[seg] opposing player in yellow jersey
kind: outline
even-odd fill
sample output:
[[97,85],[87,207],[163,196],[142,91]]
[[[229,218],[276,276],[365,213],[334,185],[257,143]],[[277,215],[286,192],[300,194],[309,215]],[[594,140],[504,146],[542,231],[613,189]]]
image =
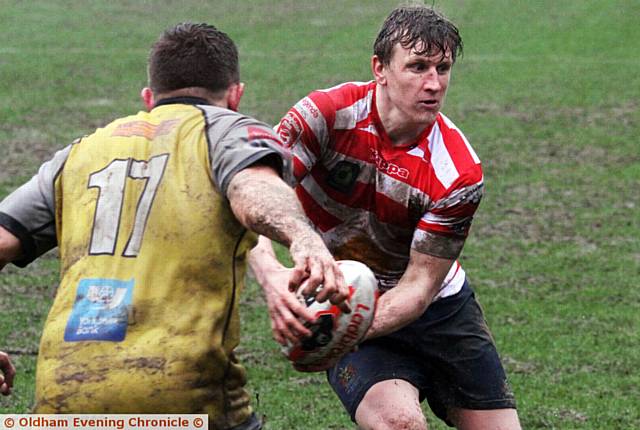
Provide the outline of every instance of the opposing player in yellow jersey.
[[[261,428],[250,407],[250,397],[244,388],[247,374],[233,353],[239,341],[238,299],[245,273],[245,254],[256,242],[256,232],[288,245],[296,268],[289,282],[292,288],[309,276],[308,294],[323,284],[318,300],[329,300],[347,309],[347,292],[339,270],[322,241],[309,224],[292,191],[279,175],[289,170],[290,159],[269,126],[236,112],[244,87],[239,80],[237,50],[227,35],[206,24],[180,24],[163,34],[152,49],[149,62],[149,87],[141,92],[148,111],[116,120],[58,152],[32,179],[0,203],[0,268],[10,261],[23,267],[51,248],[59,246],[62,279],[43,331],[38,360],[35,413],[207,413],[212,429],[254,429]],[[284,308],[291,318],[313,318],[291,293]],[[303,330],[293,335],[293,340],[309,334]]]

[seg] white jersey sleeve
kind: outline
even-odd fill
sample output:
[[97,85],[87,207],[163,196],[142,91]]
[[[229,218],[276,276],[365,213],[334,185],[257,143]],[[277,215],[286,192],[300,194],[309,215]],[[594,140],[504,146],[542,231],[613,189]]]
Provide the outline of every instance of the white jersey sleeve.
[[20,267],[24,267],[32,261],[57,245],[55,218],[55,180],[62,170],[71,149],[72,144],[54,154],[53,158],[42,165],[36,175],[0,202],[0,225],[19,238],[23,249],[23,258],[13,263]]

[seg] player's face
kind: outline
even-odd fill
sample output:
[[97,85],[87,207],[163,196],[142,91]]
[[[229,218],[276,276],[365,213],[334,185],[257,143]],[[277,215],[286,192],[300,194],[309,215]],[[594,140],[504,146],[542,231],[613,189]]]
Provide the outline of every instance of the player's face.
[[453,63],[450,50],[446,51],[445,56],[440,52],[430,55],[418,55],[415,49],[408,49],[397,44],[393,51],[390,65],[378,65],[379,73],[376,77],[378,82],[385,86],[386,97],[391,108],[397,111],[406,121],[420,125],[429,125],[434,122],[443,104],[448,86]]

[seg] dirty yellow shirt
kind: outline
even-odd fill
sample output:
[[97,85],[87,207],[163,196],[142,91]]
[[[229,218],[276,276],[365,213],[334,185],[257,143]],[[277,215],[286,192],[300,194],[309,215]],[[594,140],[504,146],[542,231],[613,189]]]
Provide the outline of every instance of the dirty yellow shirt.
[[[234,217],[225,196],[229,180],[238,171],[264,157],[275,155],[286,161],[270,127],[228,110],[196,103],[200,100],[181,99],[166,102],[150,111],[114,121],[63,150],[30,182],[0,205],[3,217],[31,232],[38,230],[37,224],[56,222],[31,235],[25,263],[45,251],[55,237],[61,257],[61,282],[43,331],[37,368],[36,413],[209,413],[211,428],[225,429],[243,423],[251,414],[245,371],[233,354],[239,340],[238,298],[245,274],[245,254],[256,241]],[[52,212],[53,220],[24,202],[28,196]]]

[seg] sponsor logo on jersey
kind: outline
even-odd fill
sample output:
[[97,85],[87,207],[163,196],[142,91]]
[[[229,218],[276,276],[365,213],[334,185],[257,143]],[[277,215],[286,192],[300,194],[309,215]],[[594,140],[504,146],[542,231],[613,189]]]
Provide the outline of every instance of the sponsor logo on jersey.
[[125,281],[110,279],[82,279],[78,285],[76,299],[64,333],[64,340],[68,342],[83,341],[120,341],[124,340],[129,322],[129,311],[131,307],[134,280]]
[[302,106],[315,118],[317,119],[320,114],[319,110],[315,107],[313,103],[312,104],[308,98],[304,98],[301,102]]
[[391,176],[395,176],[403,179],[407,179],[409,175],[409,170],[401,167],[396,164],[384,160],[377,150],[371,147],[371,157],[378,170],[386,173]]
[[176,119],[163,121],[157,125],[144,121],[133,121],[121,124],[112,132],[112,136],[125,137],[130,137],[134,136],[141,137],[151,140],[156,137],[169,134],[172,130],[181,120]]

